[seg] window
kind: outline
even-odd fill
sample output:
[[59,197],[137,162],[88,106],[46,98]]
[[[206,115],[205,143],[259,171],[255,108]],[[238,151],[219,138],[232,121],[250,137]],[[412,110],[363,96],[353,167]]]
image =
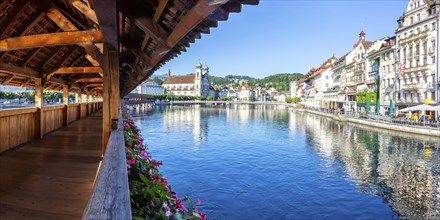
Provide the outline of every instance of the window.
[[434,22],[432,22],[432,30],[436,30],[436,23]]
[[432,64],[433,64],[437,63],[435,61],[435,56],[432,56]]
[[407,35],[407,34],[405,31],[404,36],[405,39]]
[[420,45],[418,42],[416,45],[416,52],[415,50],[416,56],[419,56],[420,49]]
[[413,34],[413,30],[410,30],[409,36],[412,36]]
[[428,30],[428,25],[424,25],[423,30],[426,31]]
[[413,24],[414,20],[413,17],[410,17],[410,24]]
[[423,56],[426,57],[427,51],[427,41],[423,42]]
[[403,52],[404,58],[403,59],[405,62],[406,58],[406,54],[407,56],[406,52],[406,48],[404,48]]
[[419,23],[420,19],[420,14],[417,14],[417,20]]
[[417,27],[416,29],[416,33],[420,33],[420,27]]

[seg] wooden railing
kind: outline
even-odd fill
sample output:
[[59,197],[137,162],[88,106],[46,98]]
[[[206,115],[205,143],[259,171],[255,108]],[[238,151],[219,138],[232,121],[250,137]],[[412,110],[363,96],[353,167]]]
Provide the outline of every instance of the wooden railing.
[[80,111],[79,112],[80,105],[79,103],[75,103],[73,104],[69,104],[68,109],[69,112],[68,117],[68,123],[70,123],[79,119],[80,119],[79,115]]
[[[47,106],[43,106],[43,116],[40,120],[38,112],[40,108],[34,107],[30,107],[0,110],[0,153],[40,137],[39,134],[39,123],[43,123],[43,134],[47,134],[60,128],[65,125],[66,121],[70,123],[71,122],[80,119],[80,113],[82,117],[89,115],[99,110],[102,106],[102,102],[91,102],[93,103],[73,104],[69,105],[69,117],[66,119],[66,109],[65,105]],[[88,112],[87,109],[86,105],[90,107]]]
[[44,117],[45,118],[41,121],[44,125],[44,134],[50,133],[51,132],[62,127],[65,116],[65,105],[58,105],[56,106],[51,106],[43,107]]
[[103,161],[98,173],[91,197],[81,219],[131,219],[131,211],[129,194],[127,168],[126,167],[126,159],[124,138],[121,113],[119,113],[118,126],[117,130],[113,130],[110,135]]
[[36,137],[36,116],[37,108],[33,107],[28,108],[12,109],[0,110],[0,152],[7,150],[11,148],[30,141]]

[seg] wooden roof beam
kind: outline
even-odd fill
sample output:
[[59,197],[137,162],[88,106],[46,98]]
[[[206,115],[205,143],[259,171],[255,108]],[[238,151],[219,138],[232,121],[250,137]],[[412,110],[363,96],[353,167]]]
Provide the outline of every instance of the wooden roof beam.
[[12,74],[8,76],[5,81],[3,81],[2,85],[6,85],[14,78],[14,74],[13,76]]
[[[168,38],[168,34],[161,26],[156,23],[156,21],[149,17],[144,13],[140,11],[140,8],[134,8],[135,4],[133,4],[127,0],[120,0],[120,8],[124,15],[133,20],[135,25],[140,28],[143,32],[154,40],[159,43],[158,49],[162,51],[169,50],[170,46],[166,44],[166,39]],[[130,28],[135,28],[134,26]]]
[[[79,29],[69,20],[56,8],[52,7],[47,10],[47,16],[55,23],[64,31],[78,31]],[[98,47],[91,43],[86,43],[82,44],[78,44],[86,50],[86,52],[89,56],[90,57],[85,57],[95,66],[99,66],[98,64],[101,60],[102,53],[100,51]]]
[[92,83],[94,84],[89,84],[85,86],[85,88],[92,87],[102,87],[103,85],[103,83]]
[[80,83],[78,82],[85,83],[94,83],[101,82],[101,83],[103,82],[103,78],[79,78],[81,79],[76,79],[72,81],[75,83]]
[[157,22],[161,16],[169,0],[160,0],[159,3],[159,4],[156,9],[155,13],[153,17],[154,21],[156,21]]
[[6,51],[24,49],[39,47],[52,46],[56,46],[76,44],[95,42],[103,42],[103,36],[101,31],[91,30],[87,31],[63,32],[25,36],[12,38],[8,38],[0,41],[0,51]]
[[34,79],[31,78],[27,79],[23,84],[22,82],[21,87],[25,87]]
[[88,5],[79,0],[69,0],[69,3],[80,12],[90,19],[93,23],[98,24],[98,19],[97,19],[95,11],[91,9]]
[[19,76],[34,78],[40,78],[40,73],[32,69],[24,67],[21,67],[6,63],[0,63],[0,72],[2,72]]
[[74,74],[93,73],[102,73],[102,71],[103,71],[101,67],[61,67],[51,72],[48,76],[48,78],[49,78],[54,75],[59,74]]
[[119,51],[119,44],[118,21],[119,18],[118,13],[118,8],[117,1],[113,0],[92,0],[95,11],[99,24],[100,28],[102,32],[105,37],[104,42],[108,45],[109,49]]
[[12,21],[16,19],[28,5],[32,1],[23,0],[19,0],[14,2],[14,6],[12,9],[2,21],[0,24],[0,35],[3,36],[6,32],[6,31],[13,22]]
[[[222,1],[220,3],[216,4],[213,2],[208,3],[204,0],[199,0],[196,4],[180,21],[175,27],[172,33],[167,37],[166,43],[171,49],[175,46],[209,15],[224,4],[228,2],[228,0]],[[151,66],[156,66],[166,54],[166,51],[158,54],[153,55],[151,62]]]

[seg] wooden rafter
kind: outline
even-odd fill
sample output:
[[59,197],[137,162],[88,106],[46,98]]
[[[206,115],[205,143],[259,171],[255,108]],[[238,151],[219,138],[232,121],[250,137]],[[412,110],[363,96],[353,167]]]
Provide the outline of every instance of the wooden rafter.
[[227,0],[222,2],[221,4],[210,4],[203,0],[200,0],[180,21],[175,27],[172,33],[168,37],[166,41],[168,46],[173,47],[183,38],[215,10],[227,2]]
[[0,72],[2,72],[19,76],[34,78],[40,78],[40,74],[36,71],[32,69],[24,67],[19,67],[11,64],[5,63],[0,63]]
[[44,69],[44,68],[54,57],[54,56],[64,49],[64,47],[60,47],[60,48],[53,50],[53,52],[48,56],[46,60],[41,66],[42,69]]
[[21,84],[21,87],[25,87],[34,79],[30,78],[26,80],[26,81]]
[[100,67],[61,67],[51,72],[48,76],[48,78],[52,78],[50,77],[57,74],[75,74],[94,73],[98,73],[102,72],[102,68]]
[[65,63],[68,59],[77,49],[75,46],[71,46],[63,55],[59,60],[58,58],[58,62],[55,65],[55,67],[60,67],[64,66]]
[[168,2],[168,0],[160,0],[159,3],[159,4],[156,9],[155,13],[153,17],[154,21],[156,21],[157,22],[161,16]]
[[[126,0],[122,0],[120,4],[121,4],[121,9],[125,16],[126,16],[132,20],[136,26],[140,28],[144,33],[155,40],[159,45],[158,50],[162,51],[169,50],[169,45],[167,45],[165,40],[167,39],[168,35],[166,31],[151,18],[147,16],[142,13],[140,8],[134,8],[134,6],[131,2]],[[131,27],[132,29],[135,27]]]
[[101,31],[91,30],[89,31],[61,32],[35,35],[18,37],[14,38],[8,38],[0,41],[0,51],[6,51],[23,49],[39,47],[77,44],[95,42],[103,42],[103,37]]
[[79,0],[69,0],[69,3],[79,11],[91,20],[96,24],[98,24],[98,22],[95,11],[93,10],[81,1]]
[[110,49],[118,51],[119,45],[118,22],[119,18],[117,12],[117,1],[113,0],[92,0],[94,8],[102,33],[106,36],[105,41]]
[[103,83],[92,83],[94,84],[89,84],[85,86],[85,88],[92,87],[102,87],[103,85]]
[[4,80],[2,84],[5,85],[7,85],[14,77],[14,75],[10,74],[12,75],[10,75],[5,79],[7,80]]
[[14,7],[2,21],[0,25],[0,34],[2,37],[5,32],[6,34],[6,31],[16,18],[18,16],[22,13],[21,11],[25,9],[30,2],[31,1],[23,0],[19,0],[15,2],[14,3]]
[[[205,0],[200,0],[180,21],[176,26],[173,31],[168,37],[165,43],[171,48],[178,44],[180,40],[181,40],[191,31],[207,17],[214,11],[228,1],[223,2],[220,4],[210,4],[204,1]],[[151,66],[156,66],[166,54],[162,52],[153,56],[151,62]]]
[[[51,6],[47,11],[46,15],[64,31],[78,31],[79,29],[69,20],[55,7]],[[91,62],[95,64],[100,62],[101,57],[101,53],[97,47],[94,44],[90,43],[86,43],[82,44],[78,44],[81,46],[87,51],[85,52],[91,56],[87,59],[94,59]]]
[[85,83],[94,83],[101,82],[101,83],[103,82],[103,78],[78,78],[80,79],[71,80],[75,83],[80,83],[78,82]]

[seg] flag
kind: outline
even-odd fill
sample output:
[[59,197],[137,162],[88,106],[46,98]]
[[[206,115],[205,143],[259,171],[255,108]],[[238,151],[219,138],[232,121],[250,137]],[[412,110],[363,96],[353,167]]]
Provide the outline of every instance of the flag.
[[403,74],[404,74],[405,67],[405,63],[399,63],[398,68],[398,74],[402,75]]
[[304,92],[304,90],[308,90],[309,89],[309,85],[307,83],[303,83],[301,88]]

